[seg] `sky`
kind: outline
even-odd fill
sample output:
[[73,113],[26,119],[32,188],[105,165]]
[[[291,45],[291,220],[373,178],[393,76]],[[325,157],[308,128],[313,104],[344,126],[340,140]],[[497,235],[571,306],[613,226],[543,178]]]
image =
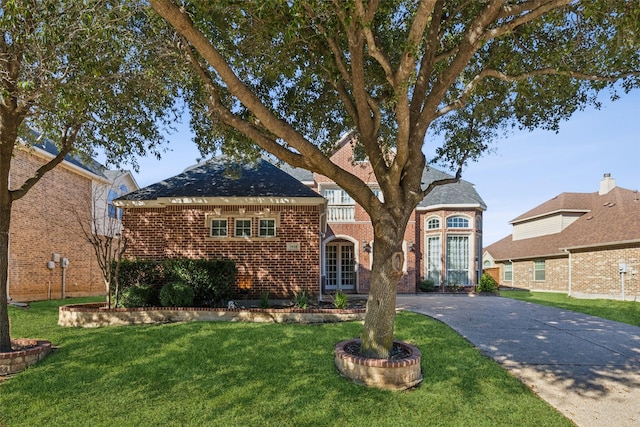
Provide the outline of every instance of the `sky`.
[[[472,163],[463,171],[462,179],[471,182],[487,205],[487,210],[484,214],[483,245],[486,246],[511,234],[510,220],[563,192],[582,192],[589,193],[598,191],[600,181],[605,173],[610,173],[618,186],[633,190],[640,190],[640,91],[636,90],[611,103],[606,96],[601,97],[604,106],[599,110],[592,108],[574,114],[569,121],[561,123],[559,133],[539,130],[533,131],[515,131],[492,145],[493,152],[485,155],[478,162]],[[139,172],[133,174],[139,186],[143,187],[176,175],[197,162],[200,156],[186,124],[179,127],[179,131],[167,137],[169,141],[168,150],[158,162],[153,156],[139,159]],[[427,142],[424,152],[429,153],[431,149]]]

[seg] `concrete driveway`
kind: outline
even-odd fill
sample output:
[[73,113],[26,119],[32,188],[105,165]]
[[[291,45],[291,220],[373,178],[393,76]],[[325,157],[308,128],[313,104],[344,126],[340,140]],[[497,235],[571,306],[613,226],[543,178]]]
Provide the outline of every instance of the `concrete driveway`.
[[498,362],[535,392],[579,426],[640,426],[640,328],[583,314],[500,297],[486,296],[471,297],[467,296],[428,294],[424,295],[398,296],[397,307],[428,315],[448,325],[464,337],[482,352]]

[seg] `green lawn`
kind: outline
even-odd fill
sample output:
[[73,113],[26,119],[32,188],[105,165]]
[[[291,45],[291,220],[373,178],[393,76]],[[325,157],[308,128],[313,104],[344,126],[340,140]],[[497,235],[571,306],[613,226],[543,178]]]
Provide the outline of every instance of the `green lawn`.
[[182,425],[213,426],[413,426],[421,425],[464,426],[559,426],[572,424],[494,362],[481,354],[444,324],[414,313],[404,312],[397,315],[396,338],[414,343],[423,353],[424,382],[417,389],[403,392],[390,392],[358,386],[338,376],[333,365],[333,347],[336,342],[358,336],[362,326],[358,323],[308,325],[205,322],[87,329],[57,327],[57,301],[33,303],[30,309],[10,308],[13,337],[49,338],[59,349],[38,365],[0,383],[0,424],[7,427],[31,425],[114,426]]
[[564,309],[583,313],[603,318],[633,325],[640,326],[640,304],[633,301],[621,301],[602,299],[577,299],[569,297],[565,294],[561,293],[537,292],[514,290],[500,290],[500,296]]

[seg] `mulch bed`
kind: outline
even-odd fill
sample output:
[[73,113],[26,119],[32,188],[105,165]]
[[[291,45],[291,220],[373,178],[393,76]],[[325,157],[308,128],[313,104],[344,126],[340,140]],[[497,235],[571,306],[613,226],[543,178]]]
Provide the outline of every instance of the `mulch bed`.
[[[388,360],[399,360],[407,358],[411,356],[411,354],[405,347],[398,345],[394,343],[391,348]],[[360,354],[361,343],[358,341],[354,341],[344,346],[344,351],[352,355],[357,356]]]

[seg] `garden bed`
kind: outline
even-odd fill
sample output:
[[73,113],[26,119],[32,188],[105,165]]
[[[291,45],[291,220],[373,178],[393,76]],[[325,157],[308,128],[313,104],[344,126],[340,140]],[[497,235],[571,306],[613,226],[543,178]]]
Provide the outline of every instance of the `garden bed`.
[[341,309],[319,308],[304,309],[294,308],[237,308],[233,309],[225,308],[164,307],[146,307],[105,309],[103,303],[90,303],[67,305],[59,307],[58,325],[70,327],[83,327],[90,328],[108,326],[118,326],[138,324],[148,324],[193,321],[236,321],[270,323],[320,323],[364,320],[365,308]]

